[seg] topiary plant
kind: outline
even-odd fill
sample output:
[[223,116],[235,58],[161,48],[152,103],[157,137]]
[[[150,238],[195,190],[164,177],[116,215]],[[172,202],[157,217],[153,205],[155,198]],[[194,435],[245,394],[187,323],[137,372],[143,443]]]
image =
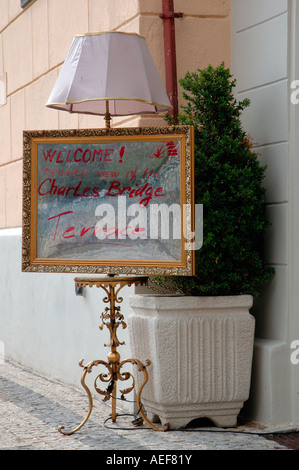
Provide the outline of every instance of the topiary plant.
[[[265,283],[271,279],[274,273],[274,268],[265,265],[263,258],[263,238],[269,224],[265,214],[264,189],[262,185],[266,167],[261,166],[251,140],[243,130],[240,118],[242,111],[251,104],[248,98],[238,103],[233,94],[236,82],[223,63],[215,69],[211,66],[193,73],[187,73],[180,83],[184,90],[183,96],[187,104],[181,108],[185,111],[178,116],[178,124],[194,126],[195,152],[195,204],[203,204],[203,244],[200,250],[196,251],[196,276],[190,277],[173,276],[167,277],[160,276],[155,278],[155,282],[161,285],[169,282],[177,289],[186,295],[232,295],[248,293],[257,296]],[[172,124],[170,116],[167,121]]]

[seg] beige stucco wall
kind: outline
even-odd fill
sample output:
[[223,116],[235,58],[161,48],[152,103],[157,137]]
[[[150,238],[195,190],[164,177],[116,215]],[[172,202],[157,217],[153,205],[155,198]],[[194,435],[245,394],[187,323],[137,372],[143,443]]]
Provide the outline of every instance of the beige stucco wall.
[[[50,129],[103,127],[104,123],[102,117],[71,115],[46,108],[45,104],[57,77],[74,35],[80,33],[108,30],[116,30],[136,32],[145,36],[161,77],[165,82],[163,34],[163,23],[159,15],[162,11],[162,0],[35,0],[26,8],[22,10],[20,0],[0,0],[0,91],[2,88],[0,104],[0,228],[20,226],[22,207],[22,131],[32,129]],[[228,67],[230,63],[230,0],[174,0],[175,11],[184,13],[184,17],[176,20],[176,34],[178,79],[189,70],[205,67],[210,63],[217,65],[224,60]],[[165,121],[159,117],[132,118],[113,120],[113,126],[133,126],[164,125]]]

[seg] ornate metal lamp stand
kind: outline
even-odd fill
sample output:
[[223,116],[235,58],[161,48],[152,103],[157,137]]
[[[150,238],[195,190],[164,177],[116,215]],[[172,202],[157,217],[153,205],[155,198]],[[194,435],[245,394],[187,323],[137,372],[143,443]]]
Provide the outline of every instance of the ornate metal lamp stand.
[[[144,373],[144,379],[137,393],[136,399],[138,410],[143,420],[153,429],[157,431],[165,431],[170,427],[167,425],[161,429],[153,425],[147,418],[142,406],[141,399],[141,392],[148,380],[148,373],[146,367],[150,365],[150,361],[148,359],[144,365],[140,360],[132,358],[120,361],[120,355],[117,350],[118,346],[124,344],[124,342],[120,342],[117,336],[117,330],[120,325],[125,329],[127,325],[124,321],[124,317],[120,312],[120,306],[115,305],[122,302],[123,298],[118,295],[120,291],[124,286],[139,285],[146,285],[148,277],[114,277],[110,276],[106,278],[75,278],[75,284],[76,288],[90,287],[95,286],[101,288],[105,291],[106,295],[103,299],[103,303],[109,303],[111,307],[106,307],[104,312],[101,314],[102,322],[99,327],[102,330],[105,325],[110,331],[110,342],[104,345],[111,348],[108,354],[108,361],[98,360],[93,360],[84,367],[83,360],[78,363],[84,369],[81,378],[81,383],[88,396],[89,404],[87,415],[77,427],[70,431],[66,432],[63,426],[59,426],[58,430],[65,435],[70,435],[82,428],[89,418],[91,414],[93,406],[93,401],[91,392],[85,382],[86,375],[91,372],[94,366],[102,365],[106,367],[109,372],[99,374],[94,381],[95,391],[104,396],[104,402],[112,398],[112,411],[111,416],[114,423],[117,418],[116,404],[117,396],[117,380],[124,381],[131,379],[132,382],[130,387],[120,390],[121,394],[121,399],[126,400],[125,395],[130,392],[135,388],[135,380],[133,375],[129,372],[121,372],[124,365],[130,363],[137,366],[139,371]],[[98,387],[98,380],[109,384],[105,391]]]

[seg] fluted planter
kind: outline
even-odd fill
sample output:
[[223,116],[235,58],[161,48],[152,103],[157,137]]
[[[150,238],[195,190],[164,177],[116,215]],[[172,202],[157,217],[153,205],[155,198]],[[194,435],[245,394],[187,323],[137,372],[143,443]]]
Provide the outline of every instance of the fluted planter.
[[209,418],[216,426],[231,427],[236,425],[239,412],[249,395],[255,323],[253,316],[249,312],[253,300],[251,295],[214,297],[161,296],[156,295],[135,295],[130,297],[131,313],[128,318],[132,356],[143,361],[148,359],[152,362],[148,368],[149,380],[142,392],[142,402],[149,418],[153,422],[169,423],[171,428],[185,427],[191,420],[202,417]]

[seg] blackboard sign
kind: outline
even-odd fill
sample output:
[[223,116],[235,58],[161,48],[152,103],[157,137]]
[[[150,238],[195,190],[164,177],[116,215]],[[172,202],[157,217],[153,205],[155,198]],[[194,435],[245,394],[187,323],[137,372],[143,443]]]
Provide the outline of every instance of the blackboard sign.
[[193,196],[193,128],[189,126],[175,126],[174,127],[74,130],[24,131],[23,206],[23,245],[22,268],[24,272],[69,272],[119,274],[166,274],[194,275],[193,251],[189,249],[190,234],[194,233]]

